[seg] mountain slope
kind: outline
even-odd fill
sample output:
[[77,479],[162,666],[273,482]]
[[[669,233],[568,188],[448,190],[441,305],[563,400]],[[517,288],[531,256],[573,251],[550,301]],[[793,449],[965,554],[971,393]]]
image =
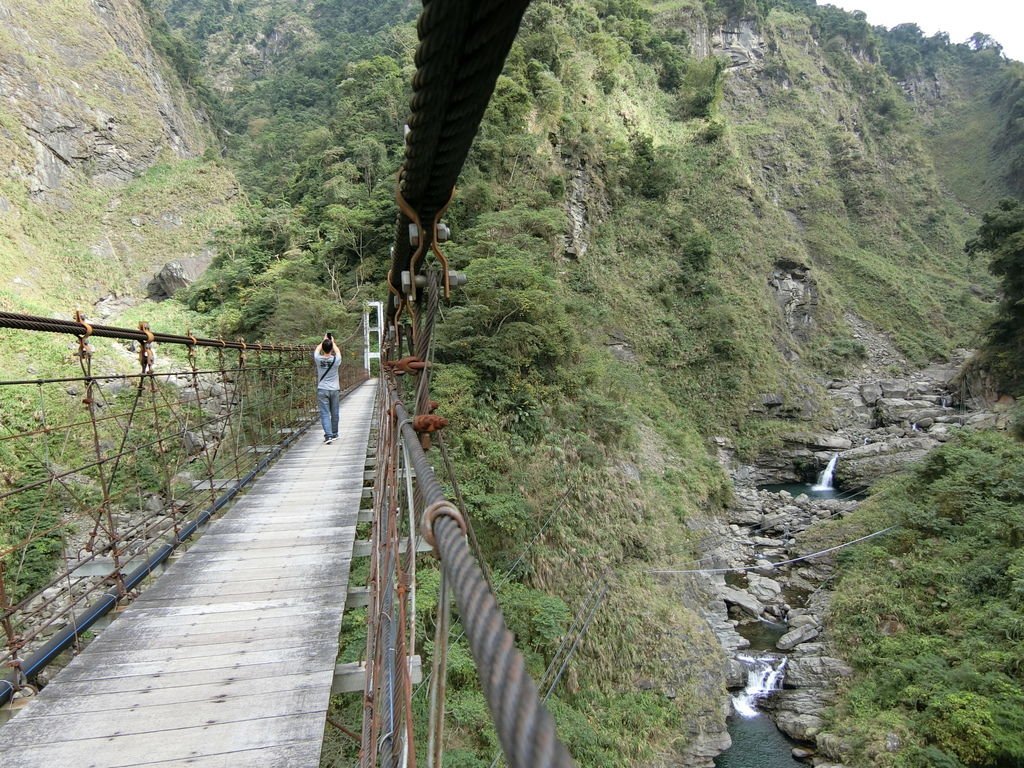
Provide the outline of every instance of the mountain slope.
[[4,308],[68,315],[75,306],[85,309],[108,294],[144,296],[146,283],[163,263],[176,259],[208,263],[209,255],[204,252],[213,229],[231,220],[238,189],[231,172],[201,157],[214,142],[209,128],[189,101],[173,70],[152,49],[148,17],[137,2],[117,3],[77,1],[55,4],[15,2],[4,4],[0,34],[0,90],[5,97],[0,108],[0,144],[6,167],[0,182],[0,269],[6,277],[0,291]]
[[[513,578],[500,597],[537,676],[554,655],[573,614],[603,577],[615,585],[552,700],[561,731],[581,765],[693,764],[722,745],[725,660],[700,611],[706,598],[700,581],[652,578],[651,568],[692,564],[699,557],[706,524],[730,495],[710,438],[748,457],[772,447],[782,434],[829,424],[823,387],[863,361],[853,324],[889,336],[913,365],[971,343],[987,315],[992,282],[961,253],[978,206],[1009,188],[988,170],[1010,108],[980,119],[970,131],[980,166],[949,153],[968,126],[959,116],[983,112],[1008,66],[985,51],[951,50],[937,68],[942,89],[924,93],[927,71],[912,68],[893,76],[894,47],[856,17],[806,2],[537,1],[531,4],[447,215],[455,234],[447,256],[470,276],[439,326],[433,395],[450,421],[448,444],[489,565]],[[296,339],[322,331],[324,319],[381,294],[395,214],[392,182],[399,163],[414,42],[411,3],[155,0],[183,50],[201,58],[216,119],[227,128],[229,160],[256,203],[183,301],[227,334],[259,335],[285,327]],[[496,745],[464,645],[456,642],[450,691],[450,758],[462,766],[488,765]],[[420,628],[429,626],[433,580],[423,576]],[[330,736],[324,763],[347,760],[346,746]],[[341,652],[358,658],[359,629]]]

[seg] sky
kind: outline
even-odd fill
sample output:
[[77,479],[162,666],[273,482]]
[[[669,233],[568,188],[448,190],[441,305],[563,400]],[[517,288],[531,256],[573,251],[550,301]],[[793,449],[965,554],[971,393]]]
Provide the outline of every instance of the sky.
[[902,23],[916,23],[928,37],[940,31],[948,32],[952,43],[964,42],[975,32],[984,32],[1002,45],[1004,56],[1024,62],[1024,1],[1020,0],[818,0],[819,5],[831,4],[849,11],[860,10],[866,13],[868,24],[890,28]]

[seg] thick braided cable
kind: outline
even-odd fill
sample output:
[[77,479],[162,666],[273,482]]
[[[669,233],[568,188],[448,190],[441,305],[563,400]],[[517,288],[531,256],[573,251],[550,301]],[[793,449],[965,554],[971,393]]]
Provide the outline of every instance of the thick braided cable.
[[[244,350],[248,346],[243,342],[228,342],[221,340],[198,338],[193,336],[151,332],[142,330],[101,325],[91,325],[83,322],[5,312],[0,312],[0,328],[6,328],[57,333],[65,333],[77,336],[85,335],[138,341],[145,343],[154,342]],[[298,351],[306,348],[298,346],[262,345],[262,351]]]
[[[421,244],[429,245],[435,219],[450,199],[453,187],[467,155],[529,0],[486,0],[476,3],[465,0],[426,0],[418,25],[420,41],[415,58],[417,69],[414,77],[404,163],[399,175],[399,193],[419,215]],[[401,295],[401,274],[410,270],[409,216],[401,212],[397,218],[391,270],[388,281],[392,292]],[[392,301],[388,308],[389,320],[395,318],[398,308]]]
[[568,752],[557,738],[553,718],[540,700],[538,689],[526,671],[524,658],[514,644],[513,636],[506,626],[499,607],[468,547],[461,528],[450,516],[439,516],[434,525],[435,538],[444,569],[452,584],[480,679],[508,765],[514,768],[574,765]]
[[465,35],[472,18],[474,3],[470,0],[428,0],[419,18],[417,28],[420,42],[415,53],[416,72],[413,79],[413,95],[410,102],[411,114],[408,123],[411,129],[406,144],[406,160],[401,171],[400,187],[407,200],[418,203],[426,185],[432,158],[443,123],[443,115],[456,73]]
[[496,599],[471,552],[460,522],[452,515],[459,512],[448,502],[428,460],[420,445],[392,381],[388,385],[395,403],[395,410],[416,473],[417,487],[426,509],[443,509],[429,521],[430,529],[446,575],[450,581],[460,613],[460,617],[477,667],[479,678],[506,758],[510,768],[569,768],[574,762],[557,737],[553,718],[540,699],[537,687],[527,672],[523,656],[514,645],[514,637],[505,623]]
[[431,219],[455,184],[492,94],[526,7],[526,2],[499,3],[497,8],[485,9],[478,16],[468,34],[466,45],[446,107],[444,121],[434,156],[429,182],[425,190],[423,203],[418,209],[423,220]]

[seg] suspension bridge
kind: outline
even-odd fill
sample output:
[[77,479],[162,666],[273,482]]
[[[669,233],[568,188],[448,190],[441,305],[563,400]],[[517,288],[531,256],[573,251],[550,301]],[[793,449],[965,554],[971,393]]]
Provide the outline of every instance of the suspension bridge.
[[[457,608],[508,766],[572,766],[493,595],[465,509],[446,497],[428,454],[447,422],[430,395],[431,340],[440,302],[465,278],[449,269],[441,246],[449,234],[442,217],[528,2],[425,0],[397,199],[398,215],[385,303],[370,303],[341,343],[342,437],[325,444],[314,425],[312,347],[254,343],[97,324],[82,313],[63,319],[0,312],[2,341],[70,348],[62,369],[0,380],[3,415],[0,424],[0,640],[0,721],[0,752],[5,766],[317,766],[326,728],[346,734],[358,766],[442,766],[449,614]],[[441,579],[430,671],[422,671],[416,645],[416,563],[429,552],[441,560]],[[339,663],[339,638],[346,609],[366,611],[366,642],[356,663]],[[429,679],[427,744],[416,744],[412,710],[413,686]],[[361,721],[342,724],[329,714],[331,696],[361,696]]]

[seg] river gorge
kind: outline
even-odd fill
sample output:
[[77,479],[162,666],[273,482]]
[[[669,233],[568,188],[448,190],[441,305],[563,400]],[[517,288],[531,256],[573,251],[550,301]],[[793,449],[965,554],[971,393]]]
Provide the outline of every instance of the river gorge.
[[725,750],[704,764],[724,768],[786,768],[810,761],[819,768],[841,768],[846,747],[840,734],[825,731],[824,711],[834,702],[836,683],[853,672],[832,650],[825,621],[836,564],[832,551],[798,558],[801,536],[817,523],[847,514],[857,507],[875,481],[902,469],[965,428],[1005,428],[1006,413],[970,393],[957,377],[966,354],[955,361],[896,377],[882,377],[868,370],[858,379],[828,383],[832,429],[818,433],[795,432],[788,436],[781,450],[746,464],[736,459],[729,440],[718,439],[719,459],[733,481],[733,498],[723,519],[714,522],[697,576],[712,596],[703,610],[729,660],[727,684],[731,694],[728,739],[718,735]]

